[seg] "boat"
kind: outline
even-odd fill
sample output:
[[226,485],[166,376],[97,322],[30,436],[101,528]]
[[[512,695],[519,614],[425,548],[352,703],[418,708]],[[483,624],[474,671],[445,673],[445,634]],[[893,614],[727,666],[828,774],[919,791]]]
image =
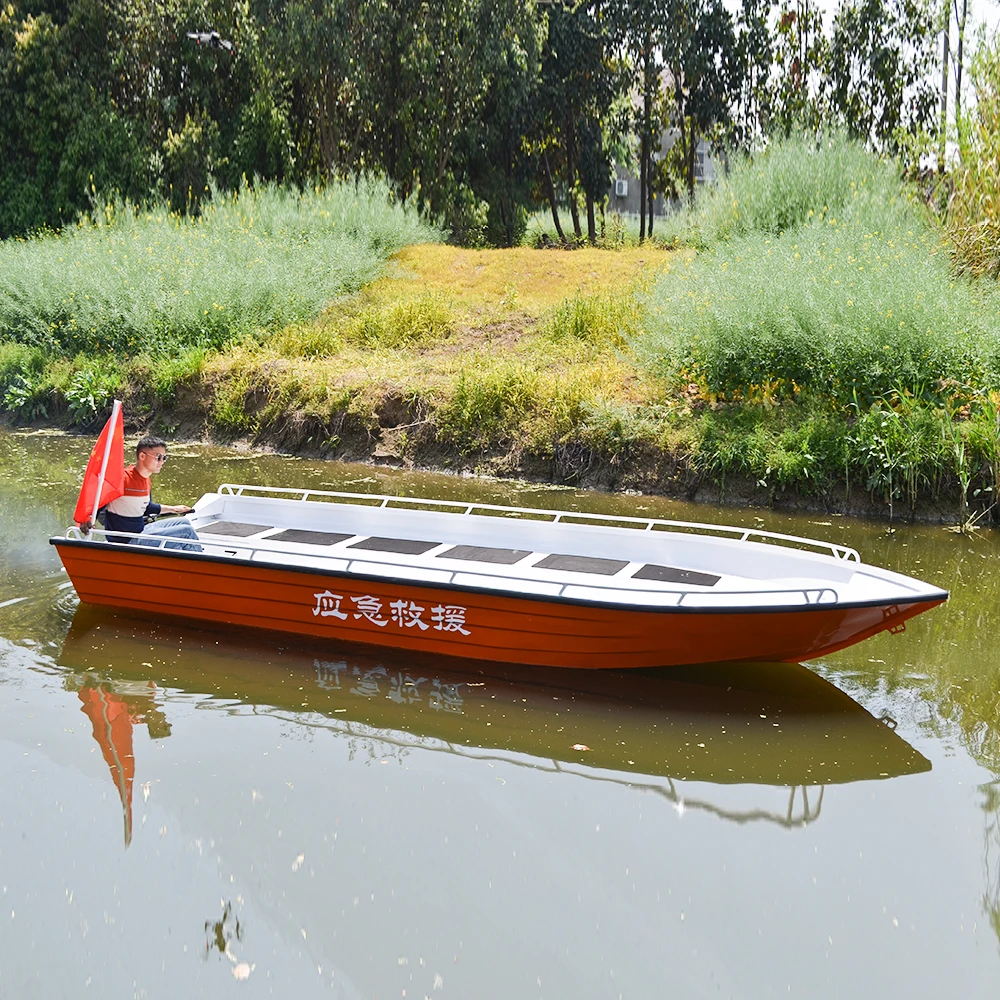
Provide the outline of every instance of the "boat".
[[948,592],[898,573],[864,564],[856,551],[846,546],[751,528],[393,496],[224,483],[199,499],[190,518],[199,541],[182,542],[161,536],[135,536],[96,529],[86,536],[76,527],[51,540],[81,600],[89,604],[438,655],[543,666],[583,668],[632,668],[731,661],[798,662],[831,653],[883,631],[902,632],[908,619],[946,601]]

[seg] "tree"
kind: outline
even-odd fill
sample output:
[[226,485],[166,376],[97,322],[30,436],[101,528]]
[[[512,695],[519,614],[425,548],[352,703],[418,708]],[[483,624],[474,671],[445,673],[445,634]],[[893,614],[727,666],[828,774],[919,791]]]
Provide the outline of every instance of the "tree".
[[349,5],[341,0],[328,3],[317,0],[289,0],[277,20],[280,40],[272,56],[288,85],[289,117],[299,176],[330,176],[361,168],[362,138],[378,106],[364,101],[372,87],[370,77],[376,72],[377,62],[373,48],[372,32],[383,32],[385,12],[373,3]]
[[729,139],[733,147],[750,150],[764,142],[771,132],[774,114],[775,84],[773,73],[775,57],[775,39],[771,30],[772,11],[777,0],[743,0],[735,30],[734,75]]
[[677,132],[676,146],[689,199],[693,202],[696,178],[696,151],[701,138],[709,137],[717,148],[730,123],[730,104],[738,65],[735,34],[731,17],[720,0],[671,0],[669,26],[663,37],[663,56],[668,76],[671,99],[668,119]]
[[[961,132],[963,126],[962,113],[962,92],[964,76],[965,40],[968,12],[968,0],[942,0],[939,16],[939,27],[942,33],[940,73],[940,99],[938,146],[938,169],[942,174],[945,169],[945,157],[948,134],[948,111],[949,69],[951,69],[955,95],[954,106],[954,123]],[[952,20],[954,20],[958,47],[953,51],[951,45],[951,32]]]
[[632,68],[634,84],[638,91],[639,103],[635,110],[636,131],[639,143],[640,215],[640,242],[646,238],[648,216],[651,236],[654,195],[653,154],[659,150],[662,127],[660,115],[662,83],[661,40],[669,25],[667,6],[668,0],[634,0],[630,5],[621,4],[615,23],[615,39],[627,57]]
[[823,31],[822,16],[810,0],[786,0],[780,10],[776,26],[774,54],[777,73],[777,91],[775,97],[773,126],[785,136],[797,130],[816,131],[826,120],[826,76],[828,43]]
[[474,128],[464,129],[455,156],[455,170],[464,176],[473,195],[487,205],[483,238],[491,246],[510,246],[519,244],[526,230],[536,165],[526,138],[532,126],[534,110],[539,101],[539,80],[543,36],[537,20],[533,31],[522,25],[523,30],[510,35],[503,53],[501,67],[493,76],[485,96],[481,118]]
[[554,159],[562,168],[562,181],[566,189],[576,238],[583,238],[576,189],[581,188],[586,199],[588,239],[596,243],[595,201],[605,195],[610,178],[610,161],[605,147],[603,126],[609,120],[610,110],[626,79],[619,64],[612,58],[603,9],[597,4],[581,3],[576,6],[556,4],[548,12],[546,41],[543,52],[538,106],[546,192],[561,239],[552,166]]
[[[80,0],[73,8],[53,7],[53,13],[22,13],[11,5],[0,11],[0,111],[0,142],[4,151],[4,169],[0,174],[0,238],[45,226],[59,227],[89,207],[94,190],[117,190],[134,198],[145,193],[147,180],[145,151],[131,123],[120,114],[103,91],[108,68],[104,55],[107,24],[103,9],[89,0]],[[53,14],[69,18],[64,24],[53,20]]]
[[898,129],[916,132],[932,122],[936,97],[930,78],[934,63],[934,26],[930,8],[921,0],[844,0],[835,15],[829,51],[830,100],[833,108],[853,135],[879,149],[894,152],[898,149]]

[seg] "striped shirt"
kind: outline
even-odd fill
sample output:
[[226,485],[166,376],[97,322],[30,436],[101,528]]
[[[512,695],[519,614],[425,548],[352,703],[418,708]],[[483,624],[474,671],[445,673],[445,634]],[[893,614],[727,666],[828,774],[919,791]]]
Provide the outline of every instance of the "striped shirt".
[[141,475],[134,465],[126,468],[124,474],[124,494],[110,502],[106,508],[106,528],[110,531],[141,533],[145,527],[144,517],[160,513],[160,505],[151,502],[151,492],[150,479]]

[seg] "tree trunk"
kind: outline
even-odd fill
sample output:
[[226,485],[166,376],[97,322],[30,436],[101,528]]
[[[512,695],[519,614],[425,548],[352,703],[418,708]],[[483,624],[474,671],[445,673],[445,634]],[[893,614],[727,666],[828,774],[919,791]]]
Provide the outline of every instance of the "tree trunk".
[[678,77],[678,82],[675,87],[675,99],[679,113],[678,119],[679,123],[680,139],[685,186],[687,187],[689,204],[693,204],[694,198],[694,138],[693,129],[685,113],[686,109],[683,99],[683,92]]
[[687,171],[688,175],[688,184],[689,204],[693,206],[695,199],[695,188],[696,184],[695,171],[695,167],[697,147],[696,135],[692,124],[688,137],[688,155],[689,159]]
[[645,213],[647,158],[647,137],[645,129],[643,129],[640,141],[640,194],[639,198],[640,228],[639,240],[641,244],[645,239],[645,235],[646,213]]
[[567,129],[566,146],[568,194],[571,214],[576,240],[582,240],[582,230],[580,221],[579,208],[575,192],[576,178],[575,151],[575,125],[571,111],[566,118]]
[[648,185],[648,196],[647,194],[649,223],[648,224],[648,234],[650,239],[652,239],[653,233],[655,196],[654,173],[654,161],[652,152],[653,146],[653,138],[651,135],[650,149],[650,153],[647,170],[649,180]]
[[547,152],[543,151],[542,157],[545,170],[546,189],[549,201],[554,224],[557,233],[561,242],[565,245],[566,239],[560,223],[555,191],[549,162]]
[[652,179],[650,167],[652,152],[652,120],[654,76],[652,62],[653,58],[652,39],[647,33],[643,62],[643,114],[641,147],[640,151],[641,169],[640,198],[639,206],[640,212],[640,243],[646,239],[646,225],[647,201],[651,200]]
[[330,123],[328,92],[328,82],[324,76],[318,84],[315,103],[317,114],[317,129],[319,137],[319,145],[323,171],[326,176],[330,175],[335,159],[334,143]]
[[588,240],[592,245],[596,245],[597,237],[594,197],[590,193],[586,193],[586,200],[587,221],[588,229]]

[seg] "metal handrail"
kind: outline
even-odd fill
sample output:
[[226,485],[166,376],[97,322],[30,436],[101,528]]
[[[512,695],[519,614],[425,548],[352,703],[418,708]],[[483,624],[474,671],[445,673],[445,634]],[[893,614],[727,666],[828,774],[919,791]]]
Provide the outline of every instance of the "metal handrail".
[[796,548],[809,548],[826,552],[839,560],[861,562],[861,557],[855,549],[824,541],[758,529],[663,519],[560,511],[457,501],[306,489],[297,489],[225,483],[219,486],[218,494],[245,497],[248,491],[279,496],[300,502],[313,498],[326,498],[343,503],[361,501],[367,505],[382,508],[397,505],[441,508],[441,512],[458,513],[468,517],[480,511],[497,512],[506,516],[548,520],[552,523],[579,523],[620,524],[642,530],[677,530],[693,534],[714,534],[740,541],[762,540]]
[[[278,545],[263,546],[240,540],[215,541],[199,535],[198,540],[106,530],[94,525],[88,537],[76,526],[67,529],[65,538],[102,543],[92,536],[100,535],[105,542],[110,538],[119,538],[129,541],[142,540],[142,547],[162,550],[167,547],[181,555],[192,554],[182,546],[197,544],[206,549],[233,555],[242,550],[247,561],[252,561],[257,553],[300,557],[310,554]],[[599,587],[575,582],[561,583],[553,594],[540,596],[565,597],[568,588],[599,593],[613,592],[622,596],[623,603],[635,595],[678,597],[676,606],[681,607],[687,597],[711,595],[714,604],[716,599],[730,597],[803,595],[807,605],[839,603],[839,595],[835,589],[828,587],[738,590],[730,591],[649,589],[608,585]],[[516,583],[535,584],[556,582],[496,572],[487,564],[474,570],[464,569],[453,570],[442,567],[426,567],[416,563],[398,563],[378,561],[374,564],[409,570],[430,569],[436,575],[440,574],[446,578],[424,581],[426,585],[442,584],[463,587],[467,585],[455,582],[456,576],[464,574]],[[336,553],[316,555],[316,559],[334,559],[347,563],[342,572],[363,574],[367,571],[354,566],[367,567],[373,565],[371,558],[360,559]],[[517,592],[502,588],[514,596]],[[824,595],[832,595],[832,600],[824,599]],[[321,571],[324,567],[317,564],[316,569]]]

